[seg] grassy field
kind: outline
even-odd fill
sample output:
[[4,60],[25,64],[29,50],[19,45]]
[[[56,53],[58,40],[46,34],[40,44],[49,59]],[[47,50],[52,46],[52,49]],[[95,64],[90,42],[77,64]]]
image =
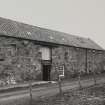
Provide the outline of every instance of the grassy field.
[[[99,84],[101,85],[97,85],[85,88],[73,90],[68,91],[63,93],[62,97],[57,94],[57,95],[50,97],[40,97],[36,99],[33,96],[32,105],[105,105],[105,84]],[[30,99],[28,98],[21,98],[23,99],[9,101],[1,102],[0,101],[0,105],[30,105],[31,103],[30,104]]]

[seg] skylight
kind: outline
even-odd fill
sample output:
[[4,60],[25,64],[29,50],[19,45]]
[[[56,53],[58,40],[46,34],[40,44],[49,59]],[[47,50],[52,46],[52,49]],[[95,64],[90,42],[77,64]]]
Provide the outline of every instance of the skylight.
[[66,39],[62,38],[63,41],[66,41],[64,40]]
[[51,40],[55,38],[51,36],[50,36],[49,37]]

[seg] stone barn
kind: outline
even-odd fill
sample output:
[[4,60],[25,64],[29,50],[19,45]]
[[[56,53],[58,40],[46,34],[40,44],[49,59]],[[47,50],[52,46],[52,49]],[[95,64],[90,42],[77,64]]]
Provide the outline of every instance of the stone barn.
[[105,53],[103,49],[93,41],[91,39],[75,36],[65,33],[47,29],[42,28],[26,24],[3,18],[0,18],[0,80],[5,80],[5,81],[11,78],[14,78],[16,82],[22,81],[26,81],[30,79],[30,78],[34,80],[42,80],[46,81],[55,80],[57,79],[57,75],[60,74],[65,79],[69,79],[74,75],[79,73],[84,74],[88,74],[93,72],[94,71],[98,73],[104,72],[105,68],[104,61],[105,63]]

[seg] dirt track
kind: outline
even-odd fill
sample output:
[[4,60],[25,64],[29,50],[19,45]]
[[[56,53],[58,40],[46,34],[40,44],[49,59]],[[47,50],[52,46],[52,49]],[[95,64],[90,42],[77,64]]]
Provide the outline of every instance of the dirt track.
[[[48,87],[44,86],[46,87],[34,88],[33,91],[33,96],[34,98],[43,97],[51,96],[58,93],[59,92],[58,85],[54,85],[53,87],[52,85]],[[0,101],[4,101],[9,100],[17,99],[25,97],[29,97],[29,90],[22,90],[20,91],[12,92],[1,94],[0,95]],[[63,84],[62,87],[63,91],[65,91],[71,89],[78,88],[78,83],[79,82],[75,81],[70,83],[68,82]],[[94,84],[94,81],[92,80],[82,80],[81,83],[83,87],[85,87],[90,86]],[[97,83],[105,83],[105,78],[100,78],[102,79],[97,80]]]

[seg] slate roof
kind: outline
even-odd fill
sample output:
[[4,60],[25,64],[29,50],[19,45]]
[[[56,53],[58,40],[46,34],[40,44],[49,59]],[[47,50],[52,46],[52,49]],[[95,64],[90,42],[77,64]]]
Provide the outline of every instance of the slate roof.
[[38,27],[30,25],[15,21],[8,19],[7,19],[0,17],[0,35],[4,35],[14,37],[20,38],[29,39],[37,41],[49,42],[51,43],[60,44],[72,46],[86,48],[100,50],[104,50],[101,47],[91,40],[87,38],[88,39],[72,35],[65,33],[52,30]]

